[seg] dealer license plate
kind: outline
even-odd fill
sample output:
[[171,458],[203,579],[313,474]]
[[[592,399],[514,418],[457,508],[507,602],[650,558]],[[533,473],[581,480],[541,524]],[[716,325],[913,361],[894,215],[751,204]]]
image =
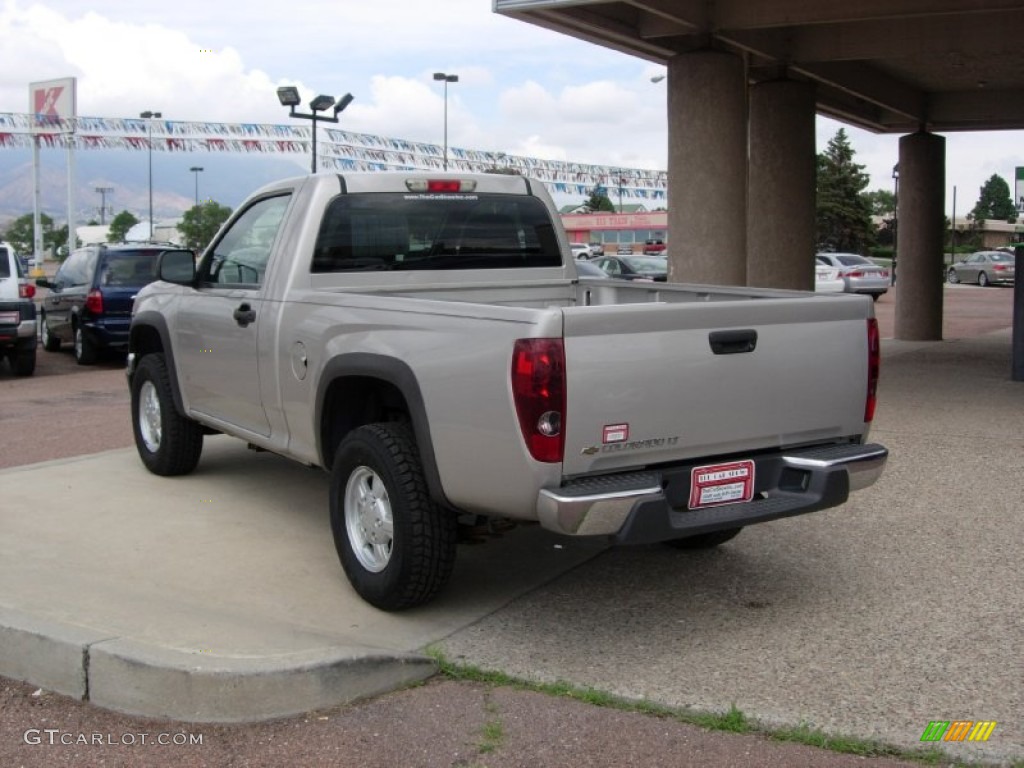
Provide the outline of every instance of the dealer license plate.
[[747,502],[752,499],[754,490],[755,466],[753,461],[747,460],[720,464],[696,467],[691,470],[691,487],[688,508],[695,509],[727,504]]

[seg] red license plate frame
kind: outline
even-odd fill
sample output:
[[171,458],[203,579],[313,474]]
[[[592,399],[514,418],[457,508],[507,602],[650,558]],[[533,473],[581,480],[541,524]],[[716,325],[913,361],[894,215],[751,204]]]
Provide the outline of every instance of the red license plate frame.
[[742,460],[694,467],[691,471],[690,494],[688,508],[692,510],[751,501],[754,495],[755,477],[755,462],[751,460]]

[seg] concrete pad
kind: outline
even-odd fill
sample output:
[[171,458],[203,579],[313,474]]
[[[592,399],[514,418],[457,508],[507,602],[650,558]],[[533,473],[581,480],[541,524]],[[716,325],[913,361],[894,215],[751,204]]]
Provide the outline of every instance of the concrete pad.
[[[241,442],[221,436],[208,439],[197,472],[182,478],[160,478],[146,472],[132,449],[0,471],[0,605],[77,633],[89,648],[88,687],[90,698],[114,709],[139,714],[207,719],[235,720],[283,715],[377,693],[426,674],[422,649],[602,551],[603,542],[568,542],[531,526],[478,546],[461,546],[450,588],[430,605],[398,614],[383,613],[361,601],[349,587],[334,550],[328,515],[328,475],[270,454],[249,452]],[[8,675],[33,682],[41,681],[44,668],[23,657]],[[223,684],[237,687],[236,697],[212,695]],[[259,707],[247,700],[256,694],[247,678],[258,677]],[[382,659],[392,659],[394,672],[379,672]],[[303,690],[313,692],[302,705]]]

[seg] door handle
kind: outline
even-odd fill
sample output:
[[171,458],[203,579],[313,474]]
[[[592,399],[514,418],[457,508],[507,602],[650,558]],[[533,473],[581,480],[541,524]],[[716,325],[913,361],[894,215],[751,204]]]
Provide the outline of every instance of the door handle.
[[233,311],[233,316],[238,326],[245,327],[256,320],[256,313],[247,302],[243,302]]
[[718,355],[748,353],[755,350],[757,342],[757,331],[753,329],[717,331],[709,333],[709,344],[714,354]]

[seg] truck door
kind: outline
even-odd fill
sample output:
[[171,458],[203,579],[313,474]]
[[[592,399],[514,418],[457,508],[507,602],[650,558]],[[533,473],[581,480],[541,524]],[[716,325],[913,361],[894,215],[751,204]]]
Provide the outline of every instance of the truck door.
[[256,200],[232,222],[213,247],[208,249],[199,268],[198,289],[184,296],[176,326],[175,353],[180,361],[176,366],[183,376],[182,382],[191,408],[200,413],[260,435],[269,435],[270,427],[260,395],[259,335],[262,331],[261,317],[264,300],[264,281],[268,260],[290,197],[287,193]]

